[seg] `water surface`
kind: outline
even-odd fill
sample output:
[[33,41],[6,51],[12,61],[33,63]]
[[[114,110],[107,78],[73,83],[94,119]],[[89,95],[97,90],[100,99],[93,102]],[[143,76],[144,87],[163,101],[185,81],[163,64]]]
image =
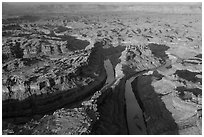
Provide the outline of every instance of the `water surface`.
[[129,133],[131,135],[143,135],[147,134],[146,132],[146,128],[143,117],[143,113],[138,103],[132,90],[131,82],[137,77],[131,77],[131,78],[127,80],[125,87],[125,91],[126,107],[126,111]]

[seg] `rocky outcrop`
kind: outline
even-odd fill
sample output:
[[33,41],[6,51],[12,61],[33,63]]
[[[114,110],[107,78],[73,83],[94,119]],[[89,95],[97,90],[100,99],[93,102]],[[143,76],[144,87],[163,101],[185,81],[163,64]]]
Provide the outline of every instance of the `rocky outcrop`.
[[[48,81],[44,83],[44,85],[40,83],[35,85],[27,85],[30,86],[23,90],[16,90],[17,94],[22,94],[23,92],[34,91],[33,89],[35,89],[35,91],[40,91],[42,95],[38,94],[35,94],[38,92],[32,92],[28,96],[21,99],[21,98],[13,98],[4,99],[3,104],[3,118],[8,118],[12,117],[14,118],[14,122],[18,122],[19,121],[15,121],[15,117],[29,116],[31,115],[38,114],[42,114],[56,109],[66,104],[70,104],[81,100],[87,96],[91,95],[93,93],[101,88],[105,82],[106,78],[106,74],[105,70],[103,66],[103,58],[102,56],[97,49],[91,49],[93,50],[89,58],[88,57],[88,62],[87,67],[82,65],[80,69],[80,65],[73,74],[77,79],[76,75],[83,74],[84,76],[93,74],[94,76],[93,72],[97,72],[98,76],[94,78],[94,81],[90,82],[88,85],[80,86],[70,89],[66,89],[58,91],[54,91],[54,88],[51,90],[48,88],[54,85],[52,84],[57,82],[57,79],[48,79]],[[58,85],[63,87],[63,81],[65,80],[61,80]],[[12,85],[10,91],[15,91],[13,86]],[[12,82],[12,80],[15,82],[16,79],[14,79],[9,80]],[[73,66],[74,62],[72,59],[72,64]],[[26,86],[25,85],[25,81],[23,86],[22,87]],[[7,95],[8,92],[3,93]],[[69,77],[64,77],[65,79]],[[77,84],[77,81],[74,82]]]
[[143,71],[145,70],[152,69],[158,67],[162,64],[159,59],[160,58],[155,57],[153,53],[149,47],[147,46],[149,45],[142,44],[139,44],[135,45],[131,45],[127,47],[126,59],[127,65],[126,69],[124,69],[124,71],[127,75],[131,72],[128,71],[131,70],[137,72]]

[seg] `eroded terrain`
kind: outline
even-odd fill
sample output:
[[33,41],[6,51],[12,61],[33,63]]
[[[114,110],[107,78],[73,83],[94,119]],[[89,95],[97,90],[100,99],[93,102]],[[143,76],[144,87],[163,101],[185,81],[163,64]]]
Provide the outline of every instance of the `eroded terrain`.
[[[169,9],[162,13],[157,11],[152,12],[136,11],[132,11],[126,8],[114,11],[108,10],[105,12],[64,13],[23,15],[15,16],[4,15],[2,21],[2,102],[3,106],[2,111],[3,134],[103,134],[174,134],[202,134],[202,31],[201,4],[190,5],[191,9],[186,12],[185,7],[190,6],[184,4],[183,12],[170,12]],[[135,106],[129,101],[135,99],[138,104],[134,111],[130,111]],[[131,129],[135,127],[129,125],[136,125],[137,130]],[[127,119],[130,116],[137,120]],[[124,93],[134,92],[131,94]]]

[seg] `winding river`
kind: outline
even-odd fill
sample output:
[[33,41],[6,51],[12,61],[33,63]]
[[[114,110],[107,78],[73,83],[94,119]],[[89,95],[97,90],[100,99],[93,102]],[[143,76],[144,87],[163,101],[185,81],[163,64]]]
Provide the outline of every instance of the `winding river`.
[[[132,86],[131,84],[134,79],[139,76],[149,71],[155,70],[157,69],[161,69],[165,67],[167,67],[172,64],[171,63],[167,61],[166,63],[158,67],[148,70],[142,71],[138,73],[134,74],[128,79],[127,80],[125,84],[125,91],[126,109],[126,117],[128,126],[129,134],[132,135],[146,135],[147,133],[146,126],[144,121],[143,112],[140,107],[138,103],[134,93],[132,90]],[[106,83],[102,89],[105,89],[112,85],[116,80],[115,78],[114,71],[113,67],[110,60],[108,59],[104,61],[104,65],[107,75]]]
[[[141,74],[139,72],[138,74],[132,77],[126,81],[125,88],[126,107],[126,111],[128,126],[130,136],[131,135],[143,135],[147,134],[146,132],[146,128],[143,117],[143,113],[138,103],[132,90],[131,82],[139,75]],[[107,77],[105,85],[102,89],[106,88],[111,85],[114,81],[115,79],[114,74],[114,70],[112,65],[109,59],[108,59],[104,61],[104,65],[107,75]]]
[[143,115],[143,113],[138,103],[136,98],[135,97],[134,92],[132,90],[132,86],[131,84],[134,79],[139,76],[143,74],[144,73],[158,69],[158,70],[163,69],[170,66],[171,65],[171,61],[167,59],[165,64],[162,64],[161,66],[151,69],[143,71],[140,72],[134,75],[126,81],[125,90],[126,108],[127,121],[128,125],[129,134],[132,135],[143,135],[147,134],[146,130],[146,126],[144,122],[145,121]]
[[107,77],[105,85],[109,85],[110,84],[115,80],[114,75],[114,70],[110,60],[108,59],[104,61],[104,65],[107,75]]
[[132,90],[132,87],[131,82],[137,77],[135,76],[133,77],[132,77],[126,81],[125,90],[126,106],[126,111],[128,126],[130,136],[131,135],[143,135],[147,134],[146,132],[146,128],[143,117],[143,113],[138,103]]

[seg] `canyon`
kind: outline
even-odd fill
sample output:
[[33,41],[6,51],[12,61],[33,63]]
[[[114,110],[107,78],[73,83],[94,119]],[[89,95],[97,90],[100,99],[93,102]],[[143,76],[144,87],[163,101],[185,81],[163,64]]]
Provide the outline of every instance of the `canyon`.
[[[186,3],[168,5],[156,3],[147,5],[124,4],[122,9],[121,4],[99,5],[95,4],[89,5],[73,5],[79,12],[67,12],[74,9],[68,4],[59,5],[51,4],[35,4],[30,8],[25,9],[26,16],[22,11],[22,6],[14,3],[3,3],[2,34],[2,134],[17,135],[96,135],[189,135],[202,134],[202,21],[201,3]],[[9,7],[17,10],[19,12],[8,11]],[[25,3],[24,7],[29,7],[29,3]],[[38,10],[44,7],[44,11]],[[31,9],[36,12],[30,13]],[[162,9],[157,8],[162,5]]]

